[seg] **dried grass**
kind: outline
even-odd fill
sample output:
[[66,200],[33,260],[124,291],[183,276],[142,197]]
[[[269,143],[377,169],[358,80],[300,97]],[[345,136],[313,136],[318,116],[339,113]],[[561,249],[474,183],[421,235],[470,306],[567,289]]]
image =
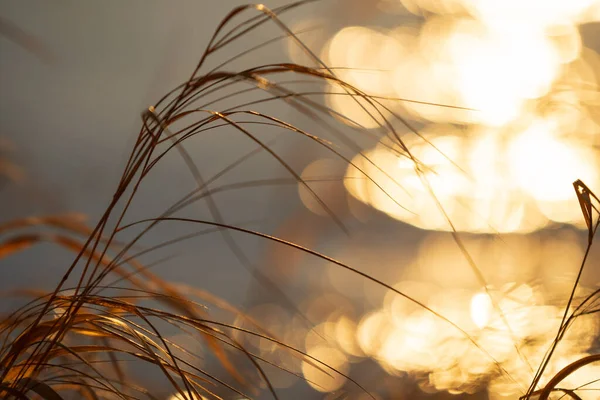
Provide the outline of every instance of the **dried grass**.
[[[459,331],[479,348],[476,340],[454,323],[417,300],[344,263],[294,243],[250,229],[226,223],[214,196],[217,192],[238,188],[244,185],[211,186],[216,180],[259,152],[267,153],[288,172],[291,182],[303,185],[342,230],[346,230],[341,220],[272,146],[254,132],[258,127],[273,126],[311,141],[347,163],[352,162],[332,143],[271,115],[256,111],[256,107],[282,101],[331,131],[341,143],[356,151],[360,148],[336,124],[336,118],[351,121],[351,116],[340,115],[315,100],[315,95],[345,95],[362,100],[365,109],[398,144],[403,156],[411,158],[420,167],[395,131],[396,123],[402,123],[418,134],[406,121],[386,108],[378,98],[371,97],[336,77],[335,71],[322,63],[279,19],[279,15],[308,2],[301,1],[272,11],[261,5],[240,6],[231,11],[219,25],[189,79],[171,91],[142,114],[142,125],[115,193],[103,216],[94,227],[88,226],[82,216],[74,214],[27,218],[0,224],[0,258],[5,258],[43,242],[49,242],[72,251],[76,256],[52,294],[32,291],[16,291],[10,294],[32,297],[30,301],[0,321],[0,395],[6,398],[27,399],[35,396],[53,400],[73,396],[88,399],[117,398],[124,399],[155,398],[152,393],[132,383],[128,366],[132,361],[144,363],[161,372],[174,390],[184,398],[223,398],[232,394],[253,399],[266,389],[275,399],[279,397],[265,370],[264,365],[275,366],[291,374],[297,373],[248,350],[236,339],[240,334],[268,340],[297,359],[311,364],[330,375],[343,373],[276,338],[240,310],[200,289],[175,285],[158,277],[137,259],[142,255],[189,238],[215,232],[222,235],[232,252],[264,287],[276,293],[281,303],[297,314],[301,314],[285,293],[262,272],[253,268],[231,234],[235,232],[275,242],[334,264],[390,290],[434,314]],[[125,222],[142,183],[165,156],[174,151],[180,154],[197,186],[159,216],[134,222]],[[257,147],[209,179],[204,177],[185,148],[186,141],[205,132],[227,126],[237,131],[242,139],[252,141]],[[568,315],[569,307],[574,297],[575,286],[554,343],[523,399],[547,399],[551,392],[560,391],[574,399],[578,398],[574,391],[556,388],[562,379],[582,366],[600,360],[598,354],[579,360],[565,368],[543,388],[538,388],[539,380],[558,342],[577,316],[599,313],[600,289],[593,292]],[[231,63],[247,54],[282,38],[292,38],[315,61],[316,68],[288,63],[264,65],[235,71],[229,70]],[[204,73],[205,63],[221,50],[267,23],[275,23],[284,34],[279,38],[259,44]],[[200,339],[229,377],[201,368],[200,357],[165,335],[166,328]],[[148,232],[166,224],[202,225],[203,230],[148,248],[141,248],[141,240]],[[588,255],[600,219],[594,222],[597,198],[579,181],[576,188],[589,229]],[[182,218],[177,213],[201,200],[207,201],[214,220]],[[294,84],[306,85],[325,81],[337,85],[342,93],[293,90]],[[253,329],[241,328],[212,316],[206,305],[249,322]],[[216,106],[222,101],[237,97],[240,93],[261,95],[256,99],[222,109]],[[120,242],[123,232],[129,233],[134,227],[140,229],[131,241]],[[369,393],[360,383],[346,376],[361,392]],[[485,281],[475,265],[470,263],[485,288]],[[76,278],[76,286],[66,287],[69,278]],[[383,111],[390,112],[394,120],[385,119]],[[461,246],[460,236],[454,231],[456,243]],[[498,373],[507,374],[498,362]],[[355,132],[364,134],[357,123]],[[492,357],[480,348],[483,357]],[[260,185],[258,180],[245,185]]]

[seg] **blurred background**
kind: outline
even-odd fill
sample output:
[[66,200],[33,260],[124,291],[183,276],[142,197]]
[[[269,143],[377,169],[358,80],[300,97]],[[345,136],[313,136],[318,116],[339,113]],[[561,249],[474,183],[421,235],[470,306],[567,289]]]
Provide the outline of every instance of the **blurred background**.
[[[380,99],[385,111],[374,118],[336,87],[320,84],[316,98],[331,108],[341,135],[281,102],[268,104],[267,112],[338,145],[352,165],[305,138],[266,127],[259,132],[307,183],[349,232],[344,232],[324,206],[267,154],[258,154],[219,179],[215,184],[257,183],[214,196],[225,222],[271,234],[331,256],[406,293],[460,326],[484,348],[487,356],[448,323],[385,288],[324,260],[252,236],[233,234],[247,261],[244,266],[219,234],[204,235],[146,255],[146,264],[171,256],[152,270],[170,281],[208,291],[247,312],[277,337],[351,376],[379,399],[517,398],[527,386],[557,330],[586,248],[588,231],[572,182],[579,178],[593,191],[600,194],[600,3],[596,0],[560,1],[426,0],[324,0],[304,5],[280,17],[341,79]],[[189,76],[219,21],[235,6],[245,1],[106,2],[44,1],[0,2],[0,154],[6,167],[1,189],[0,222],[25,216],[75,212],[85,214],[92,226],[102,215],[115,190],[141,124],[140,113]],[[282,399],[368,398],[342,375],[329,376],[268,342],[240,336],[240,340],[265,357],[305,378],[269,368]],[[20,287],[54,288],[73,255],[49,244],[0,261],[0,291]],[[145,183],[128,220],[156,217],[195,186],[184,162],[175,154],[165,158]],[[254,148],[254,144],[234,130],[223,129],[197,136],[186,147],[204,176],[211,177]],[[598,349],[599,320],[595,314],[578,319],[560,346],[545,375],[545,381],[568,363]],[[225,69],[232,70],[279,62],[318,65],[292,40],[283,38],[243,56]],[[211,66],[283,33],[275,24],[268,24],[216,54]],[[600,250],[594,246],[575,295],[578,300],[600,287]],[[400,149],[381,122],[389,120],[423,168],[428,184],[418,177],[412,159],[397,156]],[[147,246],[190,232],[188,227],[169,225],[146,236]],[[167,399],[170,391],[154,372],[137,372],[140,383]],[[591,365],[563,384],[573,389],[600,377],[600,365]],[[186,211],[197,218],[214,218],[206,204],[199,201]],[[581,398],[598,399],[598,380],[579,391]],[[456,245],[449,220],[460,233],[465,252]],[[269,277],[273,287],[255,280],[255,269]],[[219,108],[245,101],[238,96],[213,106]],[[182,336],[183,344],[202,353],[200,344]],[[264,3],[272,9],[290,2],[276,0]],[[17,304],[9,301],[0,307],[3,312]],[[492,358],[512,377],[500,374]],[[483,275],[475,274],[466,252]]]

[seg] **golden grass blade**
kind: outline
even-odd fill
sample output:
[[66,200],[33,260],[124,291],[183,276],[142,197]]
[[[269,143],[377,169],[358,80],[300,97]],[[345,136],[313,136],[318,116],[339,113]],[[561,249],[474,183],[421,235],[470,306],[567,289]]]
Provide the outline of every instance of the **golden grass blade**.
[[575,190],[577,195],[578,201],[580,205],[588,230],[588,241],[591,243],[594,234],[597,227],[594,227],[593,215],[593,211],[599,212],[598,208],[592,203],[592,199],[593,199],[600,204],[600,201],[596,195],[580,180],[576,180],[573,184]]
[[532,395],[535,395],[539,393],[539,400],[548,400],[550,394],[560,382],[573,373],[579,369],[591,363],[600,362],[600,354],[595,354],[580,359],[570,364],[565,367],[554,376],[546,385],[542,390],[537,393],[533,391]]
[[7,257],[13,254],[24,250],[32,246],[40,240],[40,236],[33,234],[28,234],[15,237],[0,243],[0,259]]

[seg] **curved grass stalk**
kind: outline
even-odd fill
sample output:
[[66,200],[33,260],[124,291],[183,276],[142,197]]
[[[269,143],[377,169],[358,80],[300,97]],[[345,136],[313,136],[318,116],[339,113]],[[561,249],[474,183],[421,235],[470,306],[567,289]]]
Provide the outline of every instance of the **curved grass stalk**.
[[[420,179],[425,179],[422,165],[410,152],[384,111],[417,135],[418,131],[405,120],[382,104],[383,98],[368,95],[337,77],[334,68],[327,67],[279,18],[280,14],[313,0],[305,0],[272,10],[260,5],[240,6],[229,13],[217,28],[189,79],[169,92],[142,114],[142,126],[113,197],[104,214],[93,229],[80,222],[53,217],[17,221],[0,226],[0,234],[12,233],[16,229],[32,229],[43,223],[61,232],[42,234],[36,231],[13,236],[0,243],[0,257],[5,257],[43,241],[55,243],[74,252],[76,257],[52,293],[36,298],[2,321],[0,357],[0,394],[24,399],[32,391],[48,398],[58,389],[67,391],[86,386],[100,393],[105,392],[123,398],[137,398],[125,391],[136,388],[127,382],[127,375],[119,366],[123,356],[130,356],[159,369],[174,391],[190,399],[202,395],[220,399],[219,389],[249,398],[259,389],[237,368],[233,360],[237,354],[250,363],[274,399],[279,397],[261,365],[275,363],[248,350],[225,330],[235,331],[270,341],[327,374],[341,374],[367,394],[366,387],[350,377],[273,336],[258,326],[253,331],[211,318],[204,304],[192,301],[171,284],[150,273],[149,267],[136,260],[142,255],[179,241],[209,233],[220,233],[242,264],[255,271],[254,277],[272,290],[278,288],[253,267],[230,233],[235,231],[277,243],[319,258],[362,277],[401,296],[436,316],[458,331],[495,363],[499,371],[512,379],[507,371],[463,329],[422,302],[355,268],[325,255],[280,238],[226,222],[213,195],[223,191],[267,184],[299,184],[307,189],[335,223],[343,229],[343,222],[288,162],[273,149],[273,142],[261,139],[250,127],[275,127],[304,137],[351,165],[351,160],[334,144],[274,116],[248,108],[276,101],[285,102],[304,115],[326,126],[328,118],[340,118],[350,123],[354,120],[310,99],[316,95],[351,96],[398,147],[390,146],[396,155],[412,159]],[[125,223],[140,187],[163,158],[174,151],[178,151],[197,186],[159,216]],[[228,127],[256,145],[255,149],[206,180],[183,145],[191,139],[211,130]],[[287,63],[264,65],[235,72],[222,70],[233,61],[282,37],[293,39],[317,64],[316,68]],[[175,350],[193,355],[160,332],[163,323],[200,336],[236,384],[232,384],[176,355]],[[258,180],[228,185],[212,186],[219,179],[257,153],[268,153],[291,177],[280,180]],[[222,63],[207,73],[200,74],[207,60],[214,54],[268,22],[273,22],[284,32],[283,36],[254,46]],[[205,230],[173,239],[131,254],[145,234],[166,222],[209,225]],[[335,84],[343,93],[321,91],[293,91],[274,78],[287,74]],[[176,213],[201,200],[206,200],[214,221],[179,217]],[[585,313],[595,312],[593,296],[583,301],[571,316],[563,318],[557,342],[574,318]],[[269,96],[216,110],[212,107],[241,93],[264,93]],[[528,394],[548,394],[575,366],[558,375],[540,392],[533,392],[543,371],[541,366]],[[453,228],[454,237],[479,280],[485,285],[485,279],[462,245],[457,233]],[[141,232],[125,243],[119,242],[119,233],[144,224]],[[336,128],[331,131],[348,149],[357,150],[357,144]],[[79,361],[77,369],[50,362],[60,357]],[[249,9],[259,13],[231,27],[232,21]],[[103,294],[112,290],[130,290],[137,294],[119,297]],[[238,83],[251,86],[233,94],[220,94]],[[206,296],[207,303],[216,303],[239,315],[241,311]],[[64,292],[68,279],[77,276],[77,282],[70,293]],[[100,370],[100,365],[112,365],[115,378]],[[145,300],[157,301],[165,310],[142,305]],[[282,302],[294,303],[280,290],[279,297]],[[82,337],[97,344],[76,344]],[[362,171],[363,175],[387,194],[378,183]],[[121,281],[130,284],[129,288],[114,286]],[[93,358],[103,353],[110,355],[109,359]],[[116,275],[118,279],[107,284],[105,280]],[[286,372],[298,376],[294,371],[281,367]]]

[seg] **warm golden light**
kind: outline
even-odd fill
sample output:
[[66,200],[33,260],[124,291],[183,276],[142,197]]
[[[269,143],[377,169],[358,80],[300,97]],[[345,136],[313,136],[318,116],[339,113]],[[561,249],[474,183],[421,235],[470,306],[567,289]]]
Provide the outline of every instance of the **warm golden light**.
[[508,28],[508,24],[515,24],[530,25],[534,29],[541,29],[551,26],[569,24],[574,24],[586,19],[586,15],[598,0],[581,0],[569,1],[553,0],[549,1],[543,0],[530,0],[525,3],[517,0],[511,0],[499,2],[492,0],[467,0],[462,3],[468,6],[475,15],[486,22],[486,24],[496,27],[503,27]]
[[[544,227],[551,221],[582,226],[583,222],[571,182],[583,178],[592,188],[600,186],[599,159],[595,151],[558,135],[556,123],[551,119],[537,119],[523,130],[505,139],[493,129],[474,129],[470,132],[460,132],[452,128],[437,128],[424,134],[429,143],[417,138],[406,138],[405,142],[414,156],[422,165],[418,171],[413,160],[399,154],[401,150],[396,146],[397,154],[389,150],[389,143],[384,143],[363,155],[356,156],[352,162],[365,173],[352,166],[348,167],[345,185],[350,194],[359,200],[393,217],[421,228],[432,230],[452,230],[449,219],[457,230],[472,232],[530,232]],[[373,179],[366,179],[365,174]]]
[[393,66],[401,63],[406,52],[401,42],[397,40],[393,36],[367,28],[354,26],[342,29],[332,38],[323,54],[323,58],[333,67],[346,67],[335,73],[349,83],[371,94],[388,95],[392,93],[389,84],[389,75]]
[[519,114],[526,100],[530,98],[537,98],[547,93],[559,72],[560,60],[551,42],[544,35],[537,35],[513,29],[501,32],[493,32],[480,27],[471,27],[473,22],[459,24],[447,43],[456,66],[458,79],[457,84],[459,93],[464,101],[464,106],[479,110],[475,115],[476,121],[498,126],[514,120]]
[[[419,376],[427,375],[427,384],[438,390],[447,390],[457,393],[470,393],[476,391],[482,379],[490,381],[492,389],[497,381],[502,381],[504,377],[497,377],[495,363],[499,362],[515,380],[504,388],[515,394],[532,379],[524,363],[535,365],[542,361],[543,353],[553,338],[562,316],[560,307],[545,304],[540,292],[525,284],[510,283],[499,290],[491,291],[496,298],[496,310],[488,294],[480,292],[471,295],[471,306],[470,313],[461,291],[447,292],[443,302],[436,302],[435,297],[425,302],[428,306],[455,321],[474,337],[480,348],[475,347],[462,333],[426,310],[404,311],[397,307],[392,309],[385,307],[365,319],[361,324],[358,334],[363,351],[375,359],[390,373],[402,371]],[[556,358],[550,371],[558,372],[559,366],[566,365],[565,356],[575,358],[583,356],[599,330],[598,322],[590,317],[571,330],[562,347],[561,356]],[[468,329],[464,317],[472,318],[474,325]],[[517,353],[515,348],[520,348],[521,355]],[[549,371],[546,380],[553,375]]]
[[534,122],[530,127],[511,142],[508,152],[508,157],[513,170],[512,175],[522,189],[536,200],[539,208],[549,219],[558,222],[582,225],[577,199],[573,195],[570,184],[577,179],[589,182],[592,187],[597,187],[600,181],[598,165],[598,156],[592,148],[572,142],[558,136],[556,125],[553,121],[544,121],[540,120]]
[[488,323],[490,319],[492,310],[493,309],[492,302],[488,294],[484,293],[478,293],[472,297],[470,310],[472,319],[475,324],[480,328],[484,328]]
[[331,367],[343,373],[348,373],[348,362],[346,356],[340,351],[334,348],[327,346],[316,346],[307,350],[307,354],[326,364],[329,368],[321,364],[311,363],[306,361],[302,363],[302,372],[308,383],[315,389],[321,392],[330,392],[339,389],[345,383],[346,378],[331,369]]
[[[337,295],[327,294],[305,303],[301,309],[314,321],[323,321],[306,334],[304,343],[307,350],[318,348],[333,349],[332,354],[344,353],[348,368],[365,357],[374,360],[391,376],[412,376],[424,391],[446,391],[457,394],[477,392],[487,385],[490,398],[498,398],[502,395],[520,396],[532,377],[528,365],[538,366],[553,339],[563,315],[565,302],[577,274],[583,250],[578,236],[573,229],[563,229],[551,233],[502,235],[502,241],[493,236],[464,235],[463,243],[487,283],[485,290],[451,236],[445,233],[432,233],[421,243],[414,259],[398,268],[398,258],[389,257],[388,261],[379,267],[383,270],[397,269],[394,288],[424,304],[462,328],[477,345],[449,323],[394,292],[388,291],[375,307],[361,316]],[[571,360],[587,355],[594,338],[600,333],[600,323],[593,314],[580,318],[566,334],[541,381],[542,385]],[[590,270],[583,277],[579,292],[583,297],[600,277],[600,271]],[[598,371],[592,368],[588,373],[570,382],[573,388],[592,380],[589,375]],[[351,248],[336,256],[344,260],[360,254],[360,249]],[[359,287],[345,291],[363,299]],[[388,258],[383,251],[378,251],[378,263]],[[498,373],[500,367],[507,371],[511,379]],[[338,278],[331,274],[331,281]]]
[[[384,0],[386,10],[398,10],[398,3],[413,14],[428,16],[422,24],[384,29],[351,26],[340,29],[320,50],[319,55],[344,79],[368,94],[385,97],[384,104],[395,112],[424,124],[424,129],[400,135],[412,158],[390,136],[354,157],[343,182],[349,195],[348,210],[360,220],[366,219],[370,207],[400,221],[431,231],[457,231],[484,234],[503,234],[501,240],[465,235],[464,246],[485,279],[478,278],[453,239],[439,234],[425,238],[415,259],[404,268],[394,287],[415,298],[461,327],[482,348],[478,349],[464,334],[439,318],[389,291],[379,306],[362,316],[329,312],[317,329],[333,339],[327,346],[343,353],[350,363],[365,356],[376,360],[389,375],[410,374],[424,391],[444,390],[453,393],[472,393],[487,385],[490,399],[518,398],[533,379],[531,372],[542,361],[564,313],[565,295],[572,287],[583,252],[575,232],[565,227],[545,236],[536,232],[565,224],[586,228],[572,183],[580,178],[595,192],[600,191],[600,137],[598,77],[600,55],[585,46],[578,25],[600,19],[600,0],[557,1],[433,0]],[[585,317],[571,328],[540,381],[541,386],[568,363],[585,356],[600,329],[597,319]],[[324,100],[341,122],[371,130],[385,125],[383,117],[393,119],[393,113],[378,114],[366,100],[353,98],[338,88],[329,87],[325,91],[338,93]],[[338,292],[368,292],[341,272],[326,271],[331,284]],[[600,377],[598,365],[570,376],[564,387],[576,387]],[[314,332],[307,334],[306,349],[325,345]],[[301,189],[302,201],[311,212],[323,214]],[[594,391],[580,391],[581,398],[594,399]],[[319,174],[310,165],[302,176]],[[437,107],[420,101],[466,108]]]

